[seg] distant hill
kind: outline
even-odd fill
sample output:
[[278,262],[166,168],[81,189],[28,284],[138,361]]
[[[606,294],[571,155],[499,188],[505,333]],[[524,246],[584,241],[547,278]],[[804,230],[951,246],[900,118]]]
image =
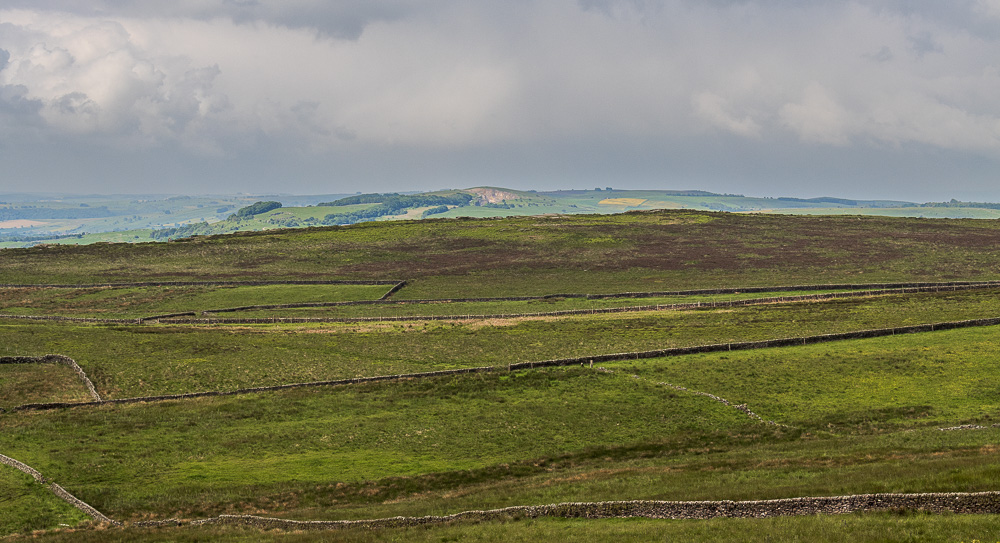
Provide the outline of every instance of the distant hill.
[[41,200],[9,199],[17,204],[0,204],[0,247],[23,247],[41,243],[70,244],[164,241],[192,236],[272,229],[351,224],[369,221],[582,214],[610,214],[637,210],[684,209],[747,213],[769,213],[823,215],[849,214],[941,218],[1000,218],[1000,203],[958,201],[921,203],[891,200],[859,200],[828,196],[809,198],[785,197],[759,197],[694,190],[631,190],[606,187],[549,191],[518,190],[501,187],[483,186],[471,188],[412,193],[370,193],[293,196],[288,195],[195,197],[185,196],[146,198],[111,196],[104,200],[94,195]]

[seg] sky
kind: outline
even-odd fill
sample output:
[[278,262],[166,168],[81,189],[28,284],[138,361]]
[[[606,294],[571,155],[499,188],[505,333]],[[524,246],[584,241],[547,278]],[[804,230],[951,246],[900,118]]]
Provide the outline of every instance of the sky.
[[686,189],[768,196],[1000,201],[1000,0],[475,0],[0,0],[0,192],[149,193],[264,193],[321,194],[497,186],[542,190],[579,188]]

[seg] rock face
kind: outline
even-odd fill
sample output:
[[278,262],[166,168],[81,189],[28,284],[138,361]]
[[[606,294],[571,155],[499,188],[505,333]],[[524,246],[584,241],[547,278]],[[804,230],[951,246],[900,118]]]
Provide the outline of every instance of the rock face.
[[467,191],[475,194],[479,196],[480,200],[486,203],[500,203],[504,201],[509,201],[522,198],[518,194],[487,187],[482,187],[480,188],[474,188]]

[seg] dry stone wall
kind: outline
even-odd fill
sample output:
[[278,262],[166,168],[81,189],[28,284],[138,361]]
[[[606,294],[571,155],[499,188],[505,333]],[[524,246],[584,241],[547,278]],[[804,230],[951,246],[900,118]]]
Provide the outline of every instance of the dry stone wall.
[[68,492],[57,484],[53,483],[50,486],[50,490],[59,497],[66,501],[98,522],[120,525],[120,523],[109,518],[88,504],[80,500]]
[[74,284],[0,284],[0,288],[57,288],[74,289],[97,288],[128,288],[151,287],[191,286],[261,286],[284,285],[370,285],[374,286],[385,285],[397,285],[406,281],[392,280],[265,280],[263,281],[162,281]]
[[37,315],[0,315],[0,319],[9,319],[78,322],[105,324],[142,324],[146,322],[185,324],[240,324],[401,321],[414,320],[442,320],[555,316],[662,310],[681,310],[711,307],[731,307],[804,301],[815,301],[887,294],[966,290],[1000,287],[1000,282],[892,283],[805,285],[690,290],[682,291],[634,292],[608,294],[554,294],[538,296],[396,300],[390,300],[390,296],[406,285],[406,281],[304,281],[220,281],[113,283],[82,285],[67,285],[49,284],[41,285],[7,284],[0,288],[44,287],[69,288],[164,286],[203,286],[318,285],[392,285],[391,289],[379,299],[336,302],[314,302],[256,305],[203,310],[204,315],[242,311],[365,305],[514,301],[527,301],[560,298],[606,299],[792,291],[851,289],[856,292],[848,292],[763,298],[744,300],[654,305],[523,313],[497,314],[409,316],[339,318],[242,318],[230,319],[208,318],[178,318],[196,316],[196,312],[183,312],[126,319]]
[[381,297],[379,299],[380,301],[384,301],[388,300],[391,296],[407,285],[407,281],[401,281],[396,284],[388,291]]
[[[248,324],[336,322],[345,323],[429,320],[465,320],[474,319],[542,317],[651,311],[700,309],[705,308],[724,308],[808,301],[816,301],[892,294],[965,290],[989,288],[979,284],[971,285],[929,286],[804,295],[772,297],[738,300],[667,304],[538,312],[489,314],[396,316],[336,318],[332,317],[293,317],[166,319],[162,322],[181,324]],[[557,297],[599,299],[604,298],[647,297],[668,295],[663,293],[625,293],[610,295],[553,295],[542,297],[459,299],[434,299],[395,301],[387,301],[393,304],[413,304],[536,300]],[[309,302],[289,304],[272,304],[208,310],[202,311],[203,315],[244,311],[346,306],[351,305],[385,305],[386,299],[343,302]],[[808,287],[776,287],[783,289],[804,289]],[[143,320],[152,320],[153,316]]]
[[0,314],[0,319],[22,320],[45,321],[55,321],[85,323],[106,324],[142,324],[143,319],[139,318],[124,319],[118,318],[101,318],[79,317],[72,317],[48,315],[28,315]]
[[27,465],[13,458],[0,454],[0,463],[19,470],[33,477],[38,483],[46,483],[45,479],[41,474],[41,473]]
[[[583,365],[588,363],[633,360],[687,355],[697,353],[721,352],[804,345],[854,339],[870,338],[962,328],[1000,325],[1000,318],[989,318],[860,331],[749,342],[742,342],[671,348],[645,351],[617,353],[508,364],[505,368],[510,371],[573,365]],[[14,411],[55,409],[59,408],[149,402],[213,396],[223,396],[274,391],[292,388],[350,385],[373,382],[435,377],[468,373],[492,372],[498,369],[492,366],[477,367],[447,370],[301,383],[239,389],[231,391],[211,391],[192,393],[107,400],[96,400],[92,402],[68,402],[28,404],[15,407]]]
[[57,496],[97,521],[114,525],[120,525],[122,524],[109,518],[88,504],[80,500],[56,483],[51,483],[36,470],[28,465],[7,456],[0,454],[0,463],[12,467],[32,476],[39,483],[44,484],[48,484],[48,488]]
[[425,378],[474,373],[480,373],[494,371],[494,366],[416,373],[391,375],[289,384],[238,389],[229,391],[210,391],[180,394],[114,399],[89,402],[60,402],[27,404],[15,407],[13,411],[45,410],[61,408],[140,403],[208,397],[237,395],[275,391],[297,388],[310,387],[352,385],[385,381],[391,381],[420,378]]
[[796,515],[841,514],[868,511],[907,510],[920,510],[938,513],[979,514],[1000,514],[1000,492],[970,493],[872,494],[825,497],[810,497],[746,501],[623,501],[568,503],[532,506],[517,506],[492,510],[469,511],[443,516],[404,517],[364,520],[330,521],[298,521],[246,515],[227,515],[196,521],[191,524],[219,524],[248,526],[262,529],[307,530],[323,530],[343,528],[387,528],[421,526],[461,521],[498,521],[522,518],[550,517],[600,519],[615,518],[686,519],[709,519],[718,517],[739,518],[759,518]]
[[[779,424],[771,420],[766,420],[753,411],[745,404],[733,404],[726,399],[707,392],[692,390],[682,386],[664,382],[655,382],[656,385],[663,386],[679,391],[685,392],[696,395],[707,397],[728,407],[736,409],[744,413],[748,417],[755,421],[771,425],[778,426]],[[607,373],[616,373],[612,370],[601,367],[597,370]],[[648,382],[653,382],[647,379],[643,379],[637,375],[633,374],[629,377],[638,380],[642,379]]]
[[102,399],[92,382],[76,361],[69,357],[55,354],[49,354],[39,357],[27,357],[23,356],[7,357],[0,357],[0,364],[18,364],[41,363],[56,363],[65,365],[71,368],[76,373],[87,389],[92,398],[99,403]]

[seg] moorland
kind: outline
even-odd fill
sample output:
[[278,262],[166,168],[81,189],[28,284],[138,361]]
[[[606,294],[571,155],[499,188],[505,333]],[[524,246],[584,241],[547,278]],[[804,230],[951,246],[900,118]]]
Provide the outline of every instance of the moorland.
[[[159,243],[56,245],[0,250],[0,453],[38,470],[47,482],[0,464],[0,533],[15,541],[342,540],[346,541],[539,540],[645,541],[655,539],[848,541],[984,540],[997,532],[1000,476],[997,318],[1000,314],[1000,225],[993,220],[774,215],[665,210],[614,214],[415,220],[200,236]],[[892,501],[852,513],[712,519],[586,518],[511,512],[410,526],[357,523],[319,531],[313,525],[263,526],[245,515],[303,521],[386,519],[577,502],[749,500],[928,493],[984,493],[987,508],[962,514]],[[103,523],[50,491],[53,481],[112,521]],[[79,369],[41,357],[47,353],[69,357]]]

